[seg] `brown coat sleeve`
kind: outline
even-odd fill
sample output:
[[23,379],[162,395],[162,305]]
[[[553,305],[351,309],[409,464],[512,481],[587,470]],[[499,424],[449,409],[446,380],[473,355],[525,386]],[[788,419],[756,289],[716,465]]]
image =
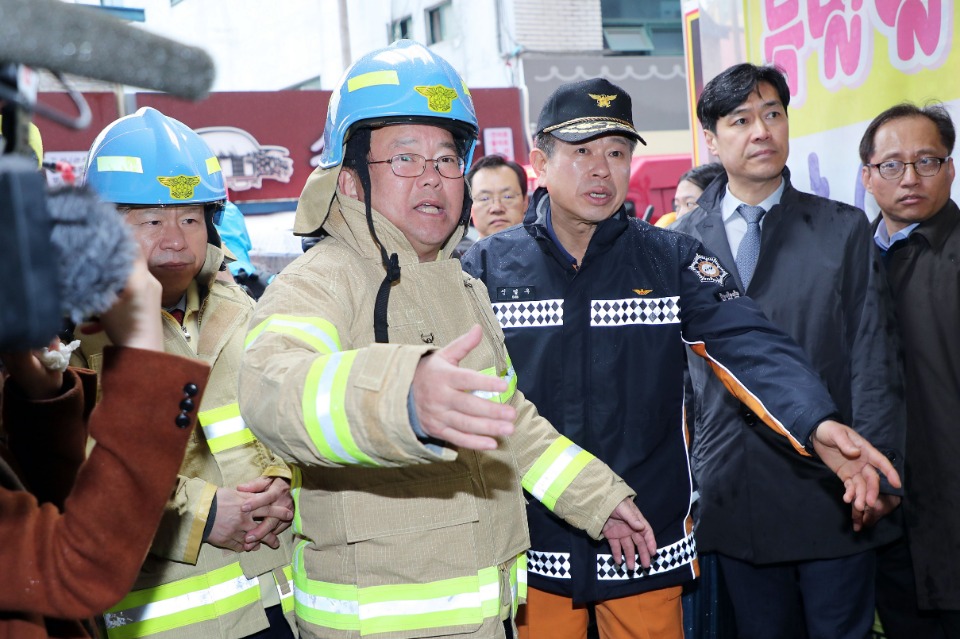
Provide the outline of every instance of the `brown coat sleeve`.
[[[71,619],[89,617],[111,606],[129,591],[145,556],[169,495],[196,417],[196,408],[187,413],[190,427],[180,429],[175,425],[186,384],[195,384],[198,390],[192,405],[198,406],[209,370],[206,364],[157,352],[112,347],[105,352],[102,382],[103,399],[90,416],[89,429],[97,443],[88,460],[81,466],[62,513],[51,503],[39,505],[35,496],[26,491],[0,489],[0,574],[4,574],[0,597],[0,609]],[[43,468],[49,451],[58,457],[76,455],[64,450],[64,444],[83,446],[83,415],[85,403],[81,386],[74,388],[59,409],[30,403],[10,392],[4,399],[4,423],[21,456],[17,461],[20,467]],[[64,491],[64,486],[47,486],[46,492]]]

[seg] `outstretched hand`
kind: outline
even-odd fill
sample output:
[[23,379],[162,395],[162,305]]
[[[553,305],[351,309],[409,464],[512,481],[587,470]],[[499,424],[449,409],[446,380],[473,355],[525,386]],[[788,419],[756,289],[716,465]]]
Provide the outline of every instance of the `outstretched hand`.
[[844,483],[845,490],[843,500],[853,507],[855,524],[866,510],[875,506],[880,489],[879,472],[886,477],[890,485],[896,488],[901,487],[900,477],[890,461],[864,438],[849,427],[832,420],[825,420],[815,429],[812,439],[814,449],[826,465],[833,470]]
[[431,437],[442,440],[463,448],[489,450],[497,448],[496,437],[511,435],[514,431],[515,410],[512,406],[499,404],[473,395],[472,391],[505,392],[508,384],[503,380],[458,365],[479,344],[482,337],[481,328],[476,324],[471,330],[451,342],[445,347],[422,358],[417,367],[412,384],[413,399],[417,415],[424,432]]
[[619,567],[626,558],[627,567],[631,571],[636,570],[636,557],[639,556],[641,567],[649,568],[652,556],[656,553],[656,540],[651,527],[631,498],[625,498],[611,514],[603,528],[603,535],[610,545],[614,560]]

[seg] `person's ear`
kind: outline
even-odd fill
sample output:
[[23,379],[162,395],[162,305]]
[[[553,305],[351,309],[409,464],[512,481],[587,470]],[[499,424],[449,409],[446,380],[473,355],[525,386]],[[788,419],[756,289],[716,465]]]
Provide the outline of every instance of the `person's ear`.
[[538,148],[534,148],[530,153],[530,163],[537,175],[539,180],[539,183],[542,184],[542,177],[545,171],[548,158],[542,150]]
[[704,132],[705,141],[708,149],[714,156],[718,155],[716,148],[716,135],[712,131],[706,130]]
[[358,177],[352,169],[344,168],[339,173],[337,182],[339,191],[346,196],[363,202],[363,191]]
[[868,193],[872,194],[872,183],[870,179],[871,166],[862,166],[861,173],[861,181],[865,189]]

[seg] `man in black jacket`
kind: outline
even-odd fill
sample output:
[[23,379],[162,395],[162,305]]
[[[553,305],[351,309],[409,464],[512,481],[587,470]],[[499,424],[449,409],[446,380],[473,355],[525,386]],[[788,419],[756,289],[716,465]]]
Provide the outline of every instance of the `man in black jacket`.
[[[790,96],[785,77],[777,68],[740,64],[726,70],[705,85],[696,109],[709,147],[723,165],[727,176],[713,182],[699,199],[699,207],[672,227],[697,237],[718,256],[740,286],[773,323],[799,342],[838,407],[838,417],[874,444],[902,469],[904,416],[891,310],[877,251],[869,244],[870,224],[860,209],[795,190],[785,166],[789,150],[787,108]],[[701,552],[716,552],[733,605],[740,638],[844,637],[863,639],[873,625],[875,549],[899,535],[897,522],[850,510],[826,467],[796,455],[757,425],[756,413],[730,396],[699,358],[690,358],[690,373],[695,395],[693,464],[701,495],[697,539]],[[899,504],[900,490],[885,484],[880,502],[884,513]]]
[[881,113],[869,125],[860,143],[863,185],[875,198],[881,210],[873,239],[883,254],[893,295],[904,354],[907,420],[907,472],[910,479],[904,500],[905,539],[881,550],[878,563],[877,602],[885,632],[890,639],[960,637],[960,562],[955,546],[960,534],[960,516],[955,508],[943,507],[960,499],[960,482],[954,469],[960,438],[957,422],[960,408],[960,209],[950,196],[955,170],[952,154],[956,135],[951,117],[943,107],[900,104]]
[[[835,471],[845,461],[823,443],[852,435],[864,450],[854,475],[879,489],[874,464],[898,482],[889,460],[831,417],[840,413],[797,346],[768,322],[752,302],[740,296],[728,270],[696,240],[627,217],[624,207],[633,148],[641,139],[634,126],[630,95],[604,79],[562,85],[548,100],[541,113],[531,162],[546,187],[535,192],[523,223],[478,241],[463,259],[464,269],[485,282],[517,372],[518,387],[564,435],[600,456],[638,491],[637,502],[655,532],[659,548],[648,569],[629,571],[613,564],[617,549],[570,528],[533,502],[528,509],[532,546],[528,554],[528,603],[520,637],[557,639],[586,636],[587,614],[584,604],[595,603],[600,637],[682,637],[680,586],[698,574],[690,513],[691,488],[683,414],[684,342],[709,359],[732,389],[760,415],[778,439],[789,443],[800,457],[814,449]],[[855,508],[862,511],[867,503],[858,499]]]

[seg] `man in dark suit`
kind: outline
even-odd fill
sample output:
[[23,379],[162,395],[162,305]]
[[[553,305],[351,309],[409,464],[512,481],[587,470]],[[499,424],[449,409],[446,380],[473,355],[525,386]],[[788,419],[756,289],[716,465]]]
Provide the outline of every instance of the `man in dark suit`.
[[960,528],[960,515],[955,508],[943,508],[960,497],[960,479],[954,471],[955,455],[960,445],[957,417],[960,411],[960,334],[957,329],[960,324],[960,209],[950,196],[955,177],[953,151],[957,133],[949,112],[940,105],[916,106],[905,102],[884,111],[869,124],[860,143],[861,175],[865,190],[873,195],[881,210],[873,239],[882,252],[892,290],[904,356],[908,441],[906,465],[911,479],[904,500],[906,529],[904,539],[881,550],[878,560],[877,607],[888,639],[939,639],[960,637],[960,560],[954,549]]
[[[713,182],[699,200],[700,207],[672,227],[700,238],[734,276],[742,292],[752,297],[771,321],[800,344],[827,386],[840,412],[837,419],[850,424],[902,469],[905,418],[890,304],[867,218],[860,209],[795,190],[785,167],[789,150],[787,108],[790,96],[785,77],[778,69],[741,63],[724,71],[705,86],[696,108],[709,148],[723,164],[727,176]],[[851,511],[825,469],[810,459],[797,456],[757,426],[758,419],[726,391],[699,358],[688,358],[695,397],[693,466],[701,491],[701,516],[696,533],[700,552],[718,552],[724,579],[732,599],[740,637],[846,637],[862,639],[873,624],[875,548],[899,535],[897,522]],[[884,484],[880,510],[887,513],[898,505],[900,492]]]

